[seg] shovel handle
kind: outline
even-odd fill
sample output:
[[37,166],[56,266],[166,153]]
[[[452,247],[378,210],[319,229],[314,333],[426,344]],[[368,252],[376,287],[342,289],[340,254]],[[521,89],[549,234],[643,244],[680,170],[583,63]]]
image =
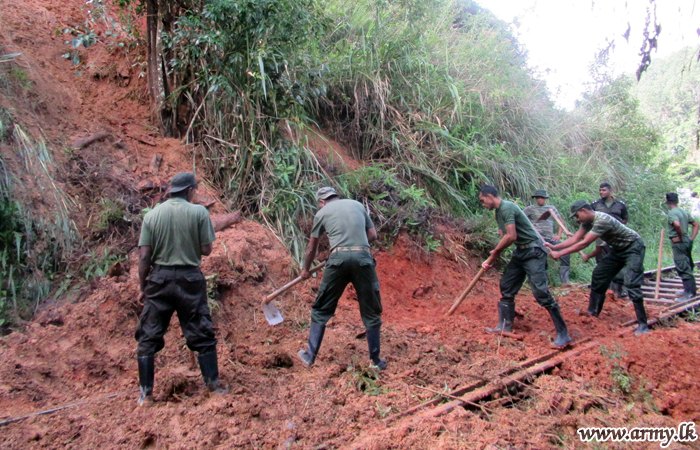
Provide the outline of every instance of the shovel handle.
[[[268,304],[274,299],[289,289],[302,281],[301,275],[272,293],[265,298],[262,303],[264,304]],[[318,265],[310,270],[309,273],[314,273],[324,268],[326,263],[324,261]]]
[[459,306],[469,293],[474,287],[479,280],[486,271],[485,267],[481,267],[481,268],[465,290],[456,300],[450,309],[447,313],[448,316],[452,314]]

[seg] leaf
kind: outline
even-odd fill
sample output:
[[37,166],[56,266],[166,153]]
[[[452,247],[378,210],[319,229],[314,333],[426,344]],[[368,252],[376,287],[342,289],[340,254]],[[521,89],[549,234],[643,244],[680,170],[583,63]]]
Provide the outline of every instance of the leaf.
[[267,98],[266,88],[265,79],[265,75],[264,64],[261,56],[259,54],[257,58],[258,60],[259,66],[261,74],[261,78],[263,90],[265,97]]
[[82,39],[80,39],[76,38],[71,41],[73,48],[78,48],[82,43]]

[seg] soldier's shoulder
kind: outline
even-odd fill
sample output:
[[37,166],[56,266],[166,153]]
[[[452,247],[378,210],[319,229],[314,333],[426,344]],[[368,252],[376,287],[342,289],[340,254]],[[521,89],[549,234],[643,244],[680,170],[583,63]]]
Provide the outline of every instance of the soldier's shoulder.
[[600,199],[597,199],[591,202],[591,205],[601,204],[602,203],[602,199],[598,198]]
[[615,201],[621,203],[621,204],[626,206],[626,202],[625,201],[621,199],[615,198]]

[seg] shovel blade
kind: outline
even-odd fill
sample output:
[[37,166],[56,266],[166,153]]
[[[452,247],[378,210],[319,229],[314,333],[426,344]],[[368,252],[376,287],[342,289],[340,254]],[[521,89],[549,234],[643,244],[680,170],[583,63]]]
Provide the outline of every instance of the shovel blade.
[[269,324],[273,326],[283,322],[284,319],[273,301],[267,304],[263,304],[262,307],[265,317]]

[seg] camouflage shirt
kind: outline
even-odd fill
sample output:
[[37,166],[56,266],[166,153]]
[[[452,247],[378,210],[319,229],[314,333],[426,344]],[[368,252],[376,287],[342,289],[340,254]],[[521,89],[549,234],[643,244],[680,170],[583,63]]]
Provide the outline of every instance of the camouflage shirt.
[[545,240],[552,240],[554,234],[553,229],[554,220],[552,215],[545,220],[538,220],[545,212],[550,211],[560,217],[561,216],[555,207],[551,205],[540,206],[536,204],[537,205],[530,205],[523,209],[523,212],[532,223]]
[[673,225],[673,221],[679,221],[682,232],[684,237],[690,238],[688,231],[688,224],[692,224],[695,220],[690,213],[685,210],[681,208],[676,207],[668,212],[669,238],[675,238],[679,236],[676,230]]
[[586,231],[598,237],[614,249],[620,251],[625,249],[634,241],[641,238],[638,233],[623,224],[610,215],[602,212],[595,212],[594,222],[582,224],[581,227]]

